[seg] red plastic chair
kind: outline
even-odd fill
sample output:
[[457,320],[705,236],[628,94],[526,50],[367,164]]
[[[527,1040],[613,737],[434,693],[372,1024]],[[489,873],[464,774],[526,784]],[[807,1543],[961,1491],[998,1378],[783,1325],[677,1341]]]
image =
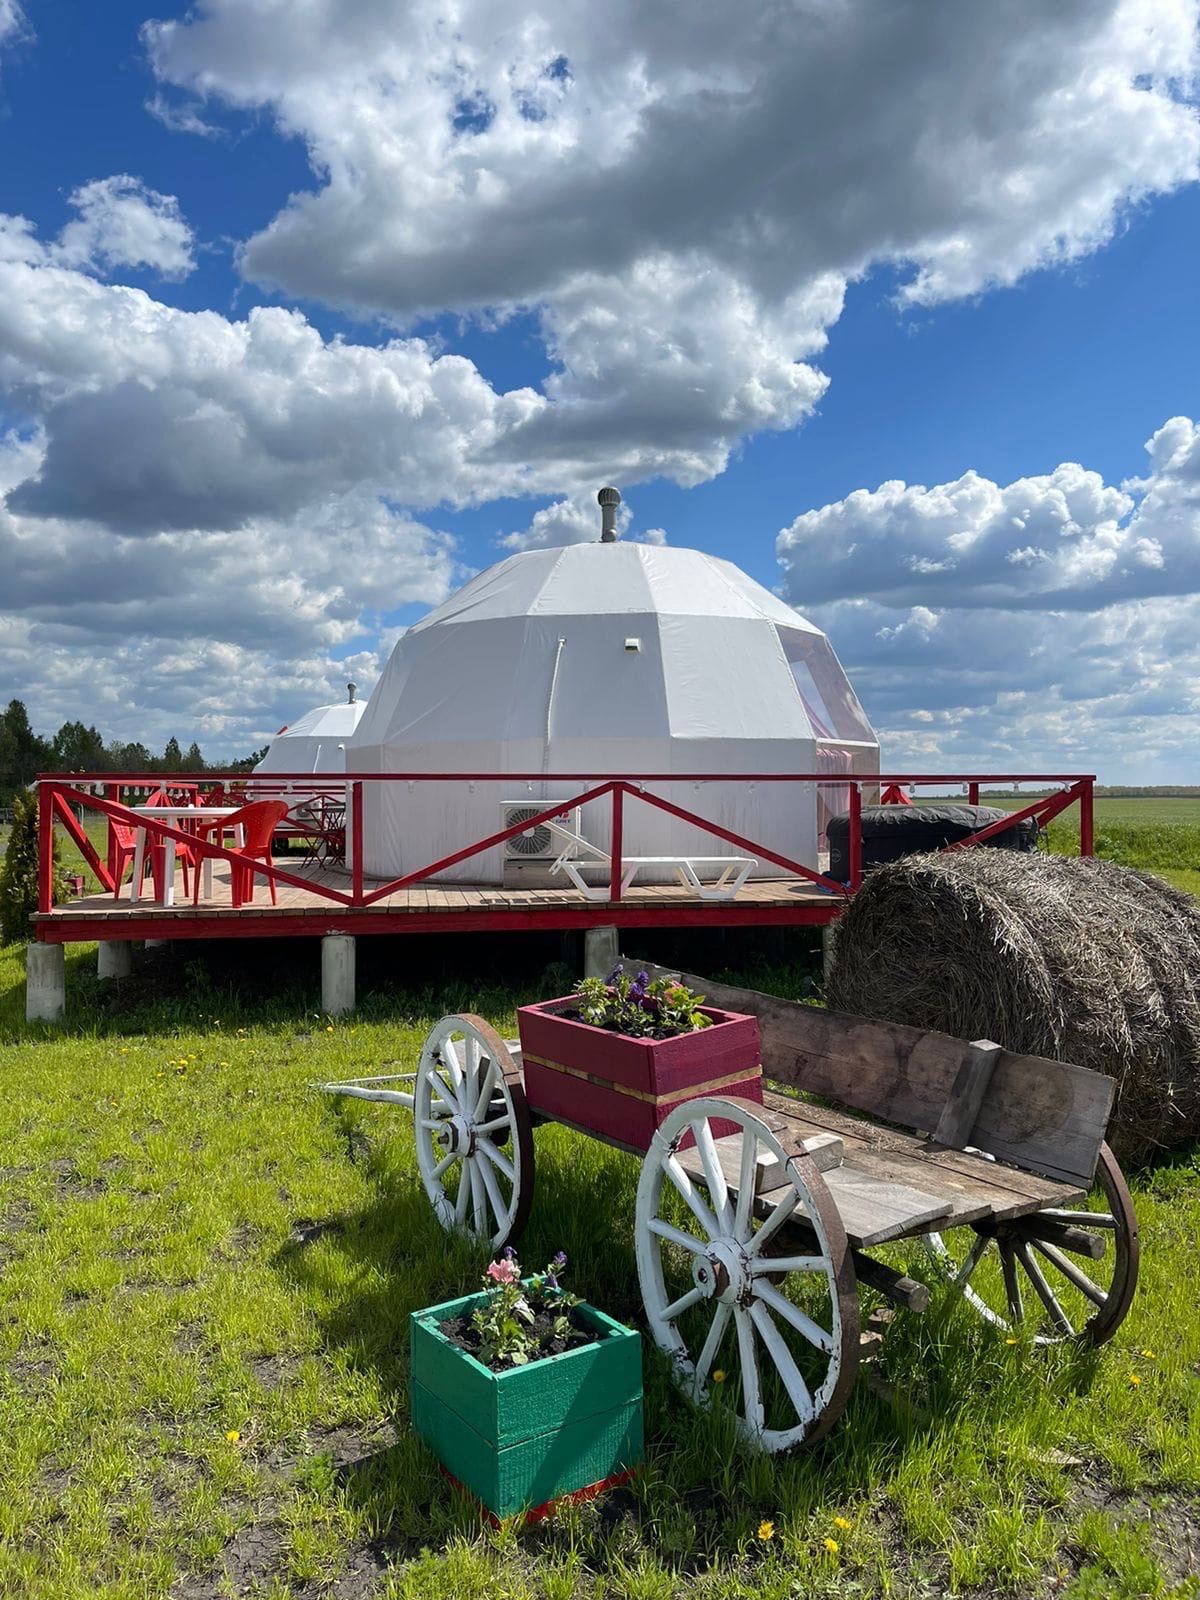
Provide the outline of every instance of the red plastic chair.
[[[228,829],[239,828],[243,829],[244,843],[236,848],[241,860],[232,864],[231,877],[233,906],[238,907],[247,900],[253,901],[256,874],[249,861],[258,860],[270,865],[273,834],[283,816],[287,815],[288,805],[283,801],[260,801],[244,806],[219,822],[220,836]],[[193,904],[199,901],[200,873],[196,871]],[[208,846],[198,842],[198,855],[215,854]],[[274,878],[268,878],[272,902],[277,904]]]
[[[110,819],[110,827],[113,845],[114,898],[119,899],[125,870],[135,859],[137,827]],[[163,887],[162,873],[165,862],[165,854],[160,850],[157,857],[151,849],[146,850],[143,862],[143,879],[147,868],[153,869],[156,896],[161,900]]]

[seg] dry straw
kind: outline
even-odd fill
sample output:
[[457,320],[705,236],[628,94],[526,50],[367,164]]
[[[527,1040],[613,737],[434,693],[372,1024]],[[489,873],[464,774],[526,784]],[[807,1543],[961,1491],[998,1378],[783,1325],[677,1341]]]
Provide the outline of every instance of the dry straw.
[[988,1037],[1015,1051],[1073,1062],[1115,1077],[1119,1092],[1108,1136],[1120,1160],[1135,1160],[1200,1134],[1200,904],[1152,875],[1102,861],[978,848],[949,854],[917,855],[873,870],[840,922],[826,1000],[836,1009],[940,1031],[970,1039]]

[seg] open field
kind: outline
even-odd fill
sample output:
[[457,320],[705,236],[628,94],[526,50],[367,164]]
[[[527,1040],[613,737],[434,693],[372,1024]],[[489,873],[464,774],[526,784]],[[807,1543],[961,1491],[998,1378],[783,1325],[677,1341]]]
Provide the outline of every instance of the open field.
[[[859,1384],[844,1422],[818,1450],[787,1460],[751,1458],[733,1449],[724,1415],[697,1416],[671,1392],[659,1362],[647,1357],[648,1470],[636,1486],[527,1530],[487,1531],[406,1429],[407,1313],[475,1285],[484,1258],[436,1229],[413,1169],[408,1114],[358,1103],[343,1113],[309,1088],[314,1079],[405,1068],[437,1015],[470,1006],[510,1032],[516,1002],[546,991],[535,973],[508,988],[365,986],[358,1019],[334,1023],[317,1015],[314,952],[289,948],[193,961],[165,955],[115,991],[96,984],[92,949],[69,950],[69,1030],[25,1026],[20,953],[0,955],[0,1125],[4,1154],[0,1295],[0,1594],[38,1600],[251,1594],[407,1597],[740,1597],[997,1594],[1095,1599],[1200,1595],[1200,1320],[1195,1313],[1193,1266],[1200,1230],[1200,1163],[1189,1153],[1134,1180],[1143,1234],[1143,1286],[1131,1316],[1098,1361],[1007,1344],[954,1306],[897,1321],[886,1339],[878,1385]],[[640,1316],[631,1245],[637,1163],[560,1128],[537,1133],[538,1179],[525,1259],[568,1251],[574,1287],[625,1320]],[[796,966],[776,986],[799,990],[806,974]]]

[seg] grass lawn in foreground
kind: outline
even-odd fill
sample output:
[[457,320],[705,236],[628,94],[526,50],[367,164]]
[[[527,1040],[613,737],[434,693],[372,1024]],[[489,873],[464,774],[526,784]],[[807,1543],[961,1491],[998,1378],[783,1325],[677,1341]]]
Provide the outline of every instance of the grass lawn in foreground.
[[[407,1313],[475,1287],[486,1257],[436,1227],[414,1170],[408,1113],[355,1103],[341,1110],[310,1087],[315,1080],[410,1068],[428,1026],[445,1011],[474,1008],[511,1034],[515,1004],[544,993],[536,972],[514,989],[368,987],[357,1019],[333,1022],[317,1014],[314,945],[241,949],[207,963],[164,954],[118,988],[95,983],[93,946],[68,951],[70,1027],[25,1026],[20,952],[0,954],[0,1148],[4,1149],[0,1254],[0,1594],[30,1600],[241,1595],[413,1597],[740,1597],[1001,1594],[1099,1599],[1200,1595],[1200,1344],[1194,1269],[1200,1225],[1200,1171],[1191,1152],[1134,1179],[1143,1239],[1143,1284],[1130,1318],[1099,1360],[1012,1344],[944,1301],[928,1317],[899,1317],[886,1339],[877,1387],[860,1381],[843,1422],[818,1449],[787,1459],[753,1457],[735,1449],[726,1414],[698,1415],[673,1394],[660,1363],[647,1352],[648,1469],[635,1485],[528,1530],[488,1530],[406,1427]],[[637,1162],[558,1127],[538,1130],[536,1200],[521,1255],[534,1265],[565,1248],[574,1289],[635,1326],[640,1314],[632,1239]],[[916,1249],[894,1256],[922,1271]]]

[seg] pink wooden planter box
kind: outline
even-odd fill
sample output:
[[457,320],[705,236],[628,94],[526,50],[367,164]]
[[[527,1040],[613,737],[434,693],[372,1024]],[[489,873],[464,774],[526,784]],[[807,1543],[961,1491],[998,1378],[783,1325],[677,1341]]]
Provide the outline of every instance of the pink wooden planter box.
[[[579,1003],[574,994],[517,1010],[526,1096],[531,1109],[636,1150],[646,1152],[656,1129],[678,1102],[708,1094],[736,1095],[762,1103],[759,1030],[756,1018],[707,1006],[700,1008],[713,1022],[709,1028],[659,1041],[629,1037],[560,1015]],[[716,1136],[735,1131],[733,1123],[713,1123]]]

